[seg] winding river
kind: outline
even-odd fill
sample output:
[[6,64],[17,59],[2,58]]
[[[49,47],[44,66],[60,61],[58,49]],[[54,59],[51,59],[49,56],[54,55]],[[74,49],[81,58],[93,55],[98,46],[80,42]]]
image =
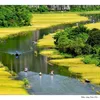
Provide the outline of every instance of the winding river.
[[[68,68],[62,67],[52,66],[47,63],[48,59],[46,56],[43,56],[39,54],[39,51],[42,49],[37,47],[36,42],[44,36],[44,35],[55,32],[58,29],[63,29],[68,26],[71,25],[69,26],[78,25],[77,24],[76,23],[72,24],[54,26],[47,28],[28,32],[28,34],[24,36],[19,36],[9,39],[6,40],[1,43],[0,44],[0,60],[4,65],[9,67],[9,69],[14,71],[17,73],[18,73],[20,79],[22,79],[26,77],[30,82],[31,88],[27,91],[31,94],[47,95],[46,94],[52,95],[56,94],[57,95],[61,94],[64,95],[79,95],[96,94],[97,89],[98,90],[100,90],[100,88],[97,86],[89,84],[84,84],[77,80],[77,79],[69,77],[70,76],[70,72],[66,69]],[[98,18],[93,15],[89,15],[87,16],[91,19],[90,20],[86,22],[82,22],[78,23],[79,26],[81,24],[92,23],[90,22],[94,23],[100,21],[99,16]],[[55,74],[56,75],[52,76],[49,74],[51,70],[54,70]],[[16,51],[20,54],[19,58],[16,58],[15,55]],[[28,72],[24,72],[22,71],[26,68],[24,67],[28,67],[29,71]],[[43,74],[43,76],[41,77],[39,76],[38,72],[42,72]],[[96,90],[93,90],[90,88],[95,87]]]

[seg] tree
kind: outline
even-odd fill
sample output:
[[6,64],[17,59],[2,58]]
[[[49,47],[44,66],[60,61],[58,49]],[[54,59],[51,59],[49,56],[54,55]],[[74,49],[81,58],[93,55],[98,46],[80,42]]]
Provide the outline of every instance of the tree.
[[0,27],[9,27],[14,26],[12,27],[17,26],[23,26],[30,25],[30,22],[32,15],[29,10],[28,8],[30,7],[26,6],[16,6],[2,5],[4,6],[0,6]]
[[44,12],[47,12],[48,11],[48,7],[43,5],[40,5],[38,9],[36,10],[39,11],[40,13]]
[[87,43],[92,46],[98,45],[99,47],[100,45],[100,30],[96,30],[98,31],[94,31],[89,34],[89,39],[88,37]]

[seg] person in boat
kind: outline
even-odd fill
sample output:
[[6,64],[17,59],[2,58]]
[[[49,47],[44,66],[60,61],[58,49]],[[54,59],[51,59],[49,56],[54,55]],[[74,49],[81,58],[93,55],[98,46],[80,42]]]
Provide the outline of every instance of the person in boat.
[[17,59],[19,56],[18,52],[16,50],[16,54],[15,55]]
[[53,75],[54,75],[54,71],[52,70],[50,74]]
[[86,83],[90,83],[90,80],[86,79],[85,80]]
[[28,70],[27,66],[26,68],[25,66],[24,72],[27,72]]
[[42,76],[42,73],[40,71],[39,75]]

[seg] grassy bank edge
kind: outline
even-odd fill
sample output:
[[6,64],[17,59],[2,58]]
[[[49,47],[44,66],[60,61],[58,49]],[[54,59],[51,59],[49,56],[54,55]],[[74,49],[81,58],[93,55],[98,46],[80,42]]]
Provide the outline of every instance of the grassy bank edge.
[[5,67],[0,61],[0,96],[1,94],[6,95],[29,95],[29,94],[25,88],[24,87],[24,82],[20,80],[18,80],[12,79],[12,74],[9,72],[7,67]]

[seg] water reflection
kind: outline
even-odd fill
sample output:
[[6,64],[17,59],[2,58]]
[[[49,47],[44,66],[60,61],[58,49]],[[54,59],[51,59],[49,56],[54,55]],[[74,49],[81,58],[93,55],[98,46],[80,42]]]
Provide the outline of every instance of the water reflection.
[[[93,23],[99,21],[99,17],[100,15],[96,15],[96,18],[95,15],[84,15],[87,16],[90,18],[90,21],[76,23],[70,24],[65,25],[67,24],[65,24],[52,27],[39,30],[33,31],[28,32],[28,35],[22,36],[24,37],[20,36],[17,36],[17,37],[5,40],[3,43],[0,43],[0,59],[3,63],[4,65],[8,66],[10,70],[13,70],[18,73],[18,72],[23,71],[24,71],[24,70],[26,66],[29,70],[30,71],[37,72],[48,73],[46,74],[50,73],[51,70],[54,70],[55,74],[60,74],[66,76],[70,76],[70,72],[66,71],[67,70],[69,69],[63,67],[59,67],[48,65],[47,61],[48,59],[47,57],[39,55],[40,48],[37,47],[36,44],[38,40],[39,39],[43,37],[45,35],[49,33],[55,32],[56,30],[61,29],[65,29],[63,28],[75,25],[79,26],[80,24],[84,24],[88,23],[93,22]],[[16,53],[17,50],[19,55],[20,53],[20,55],[17,59],[15,55]]]

